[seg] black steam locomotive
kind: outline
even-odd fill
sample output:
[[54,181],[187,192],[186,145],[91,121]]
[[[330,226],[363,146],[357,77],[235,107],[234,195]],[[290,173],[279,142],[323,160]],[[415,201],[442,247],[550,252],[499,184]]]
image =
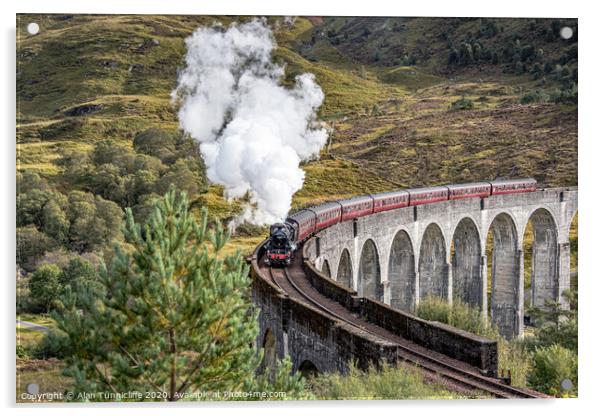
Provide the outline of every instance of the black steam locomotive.
[[266,245],[266,263],[270,265],[282,265],[287,266],[291,263],[296,247],[294,230],[289,222],[273,224],[270,228],[270,236]]
[[266,249],[265,263],[271,266],[287,266],[291,263],[298,244],[317,232],[337,223],[384,211],[406,207],[449,200],[454,200],[468,198],[485,198],[490,196],[514,193],[532,192],[536,190],[537,182],[532,178],[509,180],[498,180],[491,182],[483,182],[396,191],[370,195],[360,196],[349,199],[330,202],[299,211],[288,217],[284,223],[276,223],[270,227],[270,235],[265,247]]

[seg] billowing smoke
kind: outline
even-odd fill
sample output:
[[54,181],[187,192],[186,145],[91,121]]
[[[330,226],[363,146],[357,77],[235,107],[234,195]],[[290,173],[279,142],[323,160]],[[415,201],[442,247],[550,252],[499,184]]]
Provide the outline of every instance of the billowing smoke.
[[304,172],[299,166],[301,161],[316,157],[327,140],[327,130],[317,122],[316,112],[325,98],[322,90],[316,83],[313,75],[308,73],[297,76],[294,87],[287,88],[281,84],[285,69],[272,62],[272,52],[276,46],[272,33],[263,20],[256,20],[243,24],[233,24],[226,29],[220,26],[198,28],[187,40],[186,68],[180,73],[178,86],[171,95],[179,105],[179,121],[182,128],[198,141],[207,167],[207,174],[210,181],[224,186],[228,198],[239,198],[249,194],[251,203],[238,221],[244,220],[260,225],[282,220],[290,209],[293,194],[303,186]]

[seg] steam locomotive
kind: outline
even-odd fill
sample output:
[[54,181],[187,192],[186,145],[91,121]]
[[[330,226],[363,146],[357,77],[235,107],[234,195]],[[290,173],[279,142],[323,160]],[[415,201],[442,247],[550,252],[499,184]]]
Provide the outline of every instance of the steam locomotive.
[[270,235],[266,244],[265,264],[272,266],[286,266],[290,265],[298,245],[317,232],[323,229],[340,222],[347,221],[371,214],[400,208],[443,201],[470,198],[484,198],[494,195],[510,194],[536,191],[537,182],[532,178],[525,179],[503,180],[442,186],[404,190],[368,195],[330,202],[298,211],[287,218],[284,223],[276,223],[270,227]]

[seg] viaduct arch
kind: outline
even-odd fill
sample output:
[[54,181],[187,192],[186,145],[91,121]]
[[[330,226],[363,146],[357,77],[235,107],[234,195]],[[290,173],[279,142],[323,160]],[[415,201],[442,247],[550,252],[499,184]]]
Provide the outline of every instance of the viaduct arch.
[[501,333],[511,335],[518,334],[518,329],[521,309],[524,305],[519,305],[520,300],[519,291],[522,287],[522,282],[520,276],[520,262],[517,232],[515,222],[506,212],[496,215],[490,226],[493,233],[493,240],[491,286],[491,305],[490,310],[492,322],[497,325]]
[[359,287],[358,291],[361,296],[367,297],[378,300],[382,300],[381,275],[378,250],[375,243],[372,239],[369,239],[364,242],[359,261]]
[[348,249],[343,249],[343,250],[340,256],[338,268],[336,277],[336,281],[348,287],[353,287],[353,272],[350,254]]
[[547,299],[555,299],[559,296],[558,289],[558,266],[557,262],[558,254],[558,235],[556,222],[550,212],[544,208],[538,208],[529,216],[533,226],[533,242],[531,286],[531,298],[533,306],[544,306]]
[[331,271],[329,264],[327,260],[324,260],[321,270],[323,274],[324,274],[328,277],[330,277],[332,276]]
[[453,247],[452,260],[452,295],[454,300],[456,299],[475,307],[482,308],[482,301],[483,283],[481,277],[481,255],[482,251],[481,247],[479,231],[473,219],[469,217],[464,217],[457,225],[454,232],[452,240]]
[[395,235],[390,249],[388,269],[388,275],[390,283],[390,302],[391,306],[409,312],[413,310],[415,305],[416,275],[414,266],[415,262],[412,244],[409,234],[404,230],[400,230]]
[[419,295],[421,299],[432,296],[444,298],[448,297],[449,272],[448,265],[446,261],[446,243],[441,229],[436,223],[431,223],[426,228],[422,236],[419,257]]

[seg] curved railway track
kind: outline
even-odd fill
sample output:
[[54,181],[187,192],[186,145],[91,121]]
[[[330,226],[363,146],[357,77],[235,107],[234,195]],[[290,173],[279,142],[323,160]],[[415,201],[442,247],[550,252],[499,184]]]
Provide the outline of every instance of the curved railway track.
[[290,268],[277,269],[265,266],[262,268],[267,269],[271,282],[288,295],[293,297],[307,304],[336,319],[344,322],[370,334],[384,339],[397,345],[397,354],[399,359],[418,367],[432,380],[438,379],[455,390],[464,393],[484,392],[498,398],[542,398],[547,396],[537,392],[526,389],[519,389],[506,384],[500,380],[482,375],[477,370],[455,360],[441,354],[431,352],[382,328],[370,323],[355,315],[343,306],[316,291],[305,276],[297,258]]

